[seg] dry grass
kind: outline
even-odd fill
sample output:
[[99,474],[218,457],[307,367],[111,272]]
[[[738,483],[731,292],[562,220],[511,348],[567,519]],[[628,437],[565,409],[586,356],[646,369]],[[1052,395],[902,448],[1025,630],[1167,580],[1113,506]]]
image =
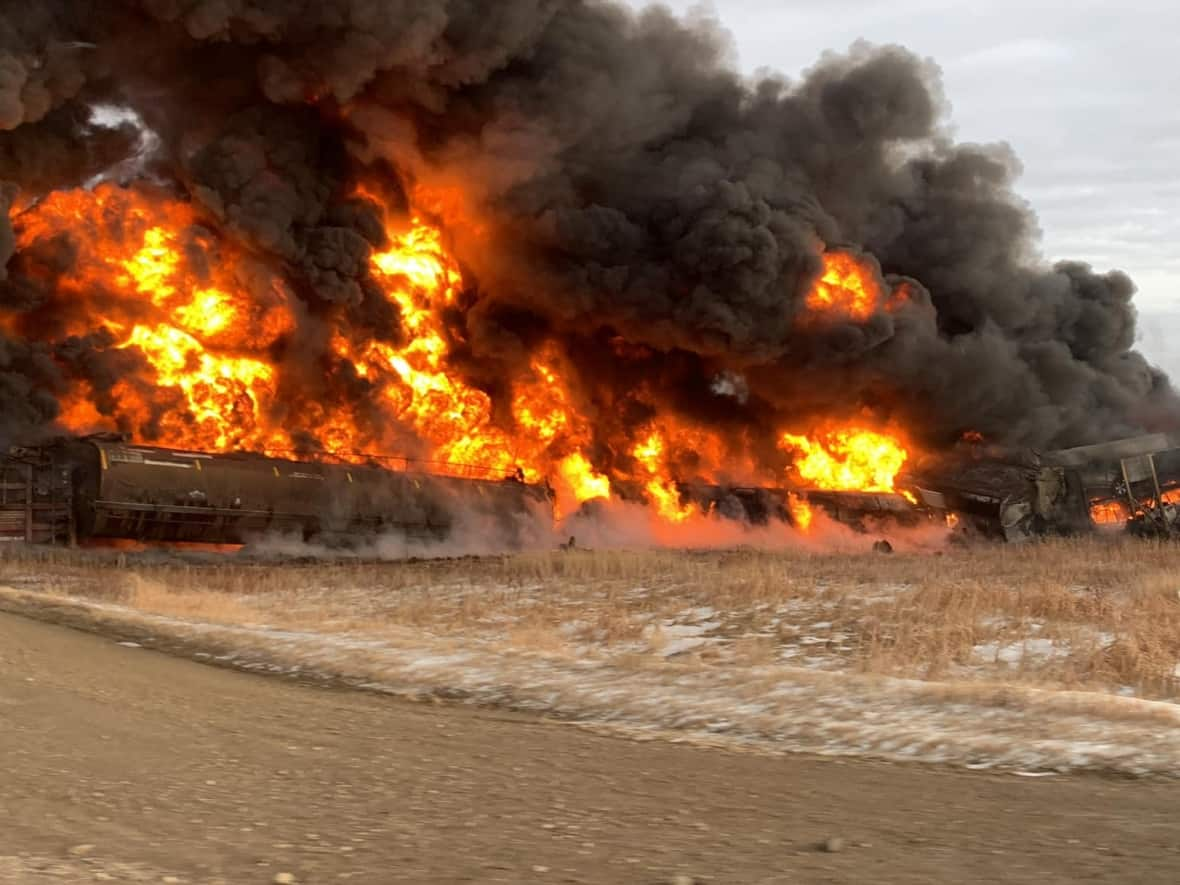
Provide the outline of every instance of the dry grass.
[[706,666],[752,666],[779,661],[808,667],[936,679],[1011,681],[1056,687],[1131,691],[1143,697],[1173,698],[1180,694],[1180,547],[1145,542],[1092,539],[952,550],[938,555],[823,555],[801,552],[579,552],[398,563],[251,564],[228,559],[192,562],[144,557],[9,549],[0,553],[0,584],[125,604],[148,612],[195,620],[367,636],[422,631],[432,636],[493,643],[523,651],[574,657],[600,656],[651,667],[673,654]]

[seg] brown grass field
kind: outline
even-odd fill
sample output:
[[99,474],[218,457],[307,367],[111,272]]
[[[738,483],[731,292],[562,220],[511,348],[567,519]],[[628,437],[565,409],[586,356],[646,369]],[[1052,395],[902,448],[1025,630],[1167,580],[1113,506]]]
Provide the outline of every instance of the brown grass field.
[[189,561],[128,554],[11,549],[0,552],[0,586],[123,606],[147,613],[207,623],[363,637],[412,634],[577,659],[607,658],[615,666],[650,667],[672,660],[705,668],[753,666],[778,662],[816,670],[1112,692],[1154,699],[1174,699],[1180,692],[1180,547],[1143,541],[1095,539],[954,548],[935,554],[830,554],[752,551],[585,551],[401,562],[254,563],[230,556]]

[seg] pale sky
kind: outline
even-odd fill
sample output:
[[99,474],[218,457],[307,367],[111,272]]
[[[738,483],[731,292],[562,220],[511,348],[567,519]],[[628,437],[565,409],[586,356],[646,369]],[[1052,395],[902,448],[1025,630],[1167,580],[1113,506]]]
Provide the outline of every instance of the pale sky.
[[1039,215],[1046,258],[1080,258],[1101,271],[1119,267],[1139,285],[1140,348],[1180,379],[1180,99],[1180,4],[1174,0],[1075,0],[1069,4],[1033,0],[922,0],[797,2],[793,0],[663,0],[680,13],[700,8],[720,20],[733,35],[738,64],[749,74],[768,67],[796,78],[826,50],[845,51],[856,39],[903,45],[938,64],[959,140],[1009,142],[1023,162],[1024,173],[1016,187]]

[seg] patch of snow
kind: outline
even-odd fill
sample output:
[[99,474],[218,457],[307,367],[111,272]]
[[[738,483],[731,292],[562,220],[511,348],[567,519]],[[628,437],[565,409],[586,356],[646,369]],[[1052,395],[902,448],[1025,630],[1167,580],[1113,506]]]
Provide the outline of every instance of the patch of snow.
[[978,644],[973,647],[973,657],[983,662],[1015,665],[1025,661],[1035,661],[1040,662],[1067,656],[1070,650],[1068,645],[1056,645],[1053,640],[1045,638],[1029,638],[1025,640],[1003,644],[992,642]]
[[664,657],[671,657],[691,651],[706,645],[710,644],[710,639],[699,637],[687,637],[668,642],[661,647],[660,652]]
[[704,625],[688,624],[683,624],[667,621],[663,621],[654,631],[670,637],[678,637],[699,636],[707,631]]
[[666,658],[685,653],[709,644],[715,641],[702,635],[717,626],[708,624],[682,624],[664,621],[657,628],[648,630],[649,640],[658,640],[658,652]]

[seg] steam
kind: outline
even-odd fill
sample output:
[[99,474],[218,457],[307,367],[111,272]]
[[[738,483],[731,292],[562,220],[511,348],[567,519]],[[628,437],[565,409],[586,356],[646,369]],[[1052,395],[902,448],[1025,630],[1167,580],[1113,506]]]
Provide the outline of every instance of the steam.
[[121,183],[130,183],[145,175],[150,161],[163,144],[159,135],[147,127],[143,119],[131,108],[108,105],[99,105],[92,108],[90,122],[93,127],[108,130],[120,130],[131,126],[138,133],[131,155],[104,169],[86,181],[84,187],[90,189],[105,181],[115,181]]
[[645,550],[662,549],[708,551],[739,548],[769,551],[800,550],[822,553],[865,553],[872,550],[875,539],[887,539],[894,550],[901,553],[928,553],[946,549],[951,537],[944,525],[932,521],[911,526],[871,521],[860,531],[835,520],[818,508],[806,533],[776,519],[760,525],[744,519],[697,512],[674,526],[659,518],[651,508],[638,503],[619,500],[599,500],[554,527],[550,512],[540,506],[512,516],[479,509],[467,501],[455,501],[455,520],[443,537],[431,537],[419,532],[388,531],[372,536],[357,536],[332,542],[273,532],[250,538],[236,556],[252,561],[304,559],[327,560],[395,561],[500,555],[507,551],[538,553],[560,550]]
[[[324,318],[331,315],[386,341],[400,338],[399,320],[369,276],[368,253],[384,240],[377,200],[399,212],[413,202],[439,212],[472,286],[450,321],[464,347],[454,369],[491,392],[522,372],[544,340],[560,341],[583,399],[603,415],[602,434],[664,410],[706,423],[773,452],[771,432],[838,412],[899,422],[931,447],[947,445],[967,428],[1011,444],[1061,447],[1179,423],[1180,403],[1165,376],[1135,350],[1134,284],[1121,272],[1099,273],[1080,261],[1046,266],[1036,250],[1036,216],[1012,189],[1020,164],[1005,145],[956,144],[950,137],[937,66],[897,46],[856,45],[843,54],[826,53],[797,83],[777,76],[746,81],[729,66],[728,37],[709,19],[681,21],[659,6],[637,14],[607,0],[323,0],[150,0],[98,3],[55,1],[9,11],[0,24],[0,209],[0,320],[0,392],[1,436],[25,436],[52,423],[62,373],[107,388],[116,365],[101,334],[32,341],[28,318],[50,300],[45,254],[69,262],[70,243],[38,243],[36,255],[14,254],[13,222],[48,191],[116,180],[137,189],[158,181],[194,203],[210,231],[284,279],[306,307],[283,349],[309,397],[363,399],[365,385],[339,371],[325,372]],[[866,322],[815,326],[797,322],[827,246],[851,249],[877,261],[883,281],[908,286],[909,303]],[[359,181],[379,192],[358,197]]]
[[896,551],[930,553],[947,548],[951,536],[944,525],[928,521],[907,527],[895,521],[868,520],[861,531],[834,519],[817,506],[809,530],[802,532],[785,522],[773,518],[764,524],[755,524],[743,517],[733,518],[716,512],[692,514],[681,522],[671,524],[655,515],[650,507],[622,500],[594,501],[566,521],[555,532],[566,544],[571,536],[576,546],[588,549],[641,549],[718,550],[742,548],[772,551],[794,550],[821,553],[865,553],[871,551],[875,540],[884,538]]

